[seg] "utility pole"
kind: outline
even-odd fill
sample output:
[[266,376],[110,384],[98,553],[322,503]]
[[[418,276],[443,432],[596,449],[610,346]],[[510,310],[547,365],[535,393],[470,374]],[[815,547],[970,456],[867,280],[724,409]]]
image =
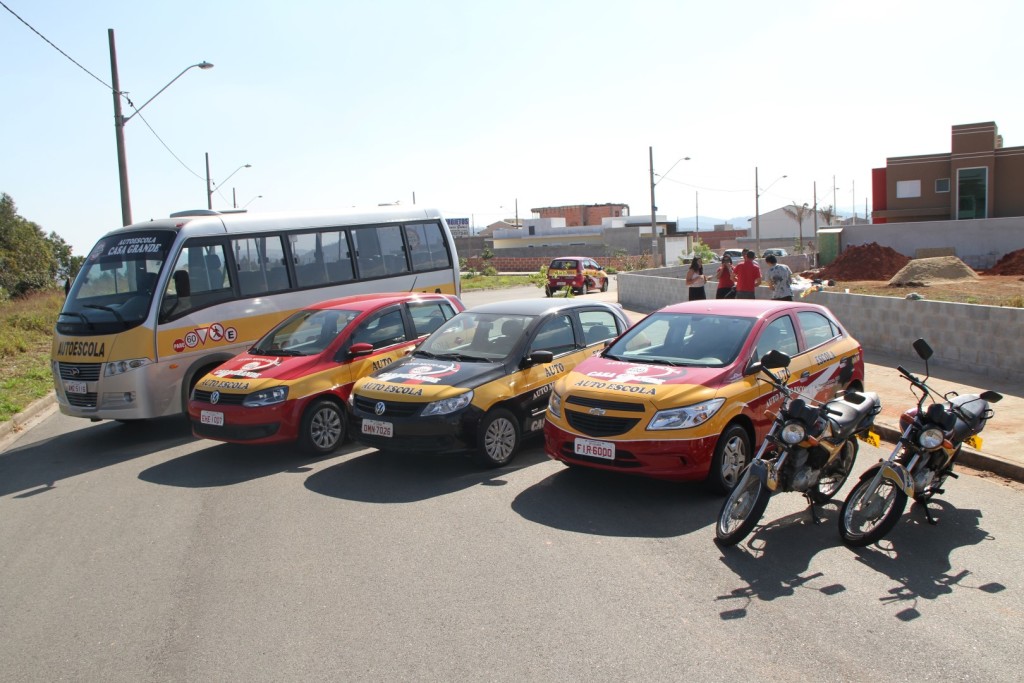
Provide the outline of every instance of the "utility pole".
[[208,210],[212,210],[212,186],[211,182],[209,160],[209,156],[208,151],[205,155],[206,179],[208,202]]
[[758,177],[758,167],[755,166],[755,237],[756,241],[755,246],[755,250],[758,255],[761,255],[760,242],[759,219],[759,195],[760,193]]
[[122,220],[124,226],[132,223],[132,217],[126,161],[126,153],[124,135],[124,127],[125,121],[122,114],[121,99],[114,34],[114,29],[108,29],[108,38],[112,77],[112,87],[115,122],[115,129],[120,188]]
[[656,220],[655,187],[655,182],[653,162],[653,146],[649,146],[650,193],[651,213],[652,253],[652,266],[656,268],[660,265],[658,254],[658,236]]

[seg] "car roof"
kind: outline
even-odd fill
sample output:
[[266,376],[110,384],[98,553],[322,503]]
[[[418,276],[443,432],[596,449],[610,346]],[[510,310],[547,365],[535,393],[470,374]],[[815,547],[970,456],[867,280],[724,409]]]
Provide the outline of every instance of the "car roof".
[[777,312],[789,310],[796,311],[812,311],[828,314],[828,318],[834,318],[826,308],[816,304],[799,302],[777,301],[765,299],[736,299],[734,300],[705,300],[673,304],[660,309],[655,313],[697,313],[701,312],[712,315],[734,315],[760,318],[771,315]]
[[615,305],[601,301],[570,298],[537,298],[502,301],[474,306],[469,312],[476,312],[498,314],[541,315],[552,312],[582,308],[605,308],[613,310],[620,310]]
[[561,256],[550,259],[552,262],[560,260],[596,260],[591,257],[579,256]]
[[305,308],[317,310],[331,309],[335,308],[366,311],[382,306],[411,301],[449,300],[447,296],[441,294],[412,292],[397,292],[393,293],[380,293],[353,295],[322,301]]

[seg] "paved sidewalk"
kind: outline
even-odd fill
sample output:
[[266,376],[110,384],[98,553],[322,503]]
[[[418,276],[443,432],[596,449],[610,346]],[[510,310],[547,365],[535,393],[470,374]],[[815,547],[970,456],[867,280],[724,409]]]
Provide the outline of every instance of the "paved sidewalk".
[[[994,390],[1003,395],[1002,400],[992,405],[994,414],[981,434],[982,448],[977,451],[964,447],[959,460],[963,465],[1024,482],[1024,455],[1020,444],[1021,426],[1024,422],[1024,388],[1016,383],[932,365],[928,383],[934,389],[941,392],[955,391],[959,394],[980,393],[985,390]],[[865,389],[877,392],[882,400],[882,412],[876,419],[876,431],[887,441],[894,442],[900,436],[899,417],[906,409],[915,406],[917,398],[911,392],[910,383],[900,375],[896,368],[900,365],[916,376],[924,378],[924,362],[909,349],[911,355],[901,358],[865,350]]]

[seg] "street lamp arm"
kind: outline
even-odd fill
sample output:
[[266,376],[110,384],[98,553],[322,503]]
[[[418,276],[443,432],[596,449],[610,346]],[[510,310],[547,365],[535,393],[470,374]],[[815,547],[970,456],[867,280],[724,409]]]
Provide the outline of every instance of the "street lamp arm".
[[787,178],[787,175],[782,175],[767,186],[763,189],[759,191],[758,196],[762,196],[764,194],[775,184],[781,180]]
[[128,116],[122,118],[122,125],[124,125],[171,85],[182,76],[191,69],[197,67],[204,70],[213,68],[213,64],[204,61],[199,63],[188,66],[176,76],[155,94]]
[[680,162],[690,160],[690,157],[687,156],[679,159],[669,167],[669,169],[663,174],[654,174],[660,177],[654,184],[656,185],[666,178],[669,174]]
[[251,168],[251,164],[245,164],[235,169],[228,177],[219,183],[220,186],[224,185],[233,175],[244,168]]

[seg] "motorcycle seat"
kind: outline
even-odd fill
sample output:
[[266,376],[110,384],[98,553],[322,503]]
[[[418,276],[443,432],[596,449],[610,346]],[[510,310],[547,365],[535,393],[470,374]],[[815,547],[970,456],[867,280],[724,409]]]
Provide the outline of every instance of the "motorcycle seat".
[[880,411],[881,405],[880,398],[876,392],[858,392],[857,398],[861,397],[865,399],[855,403],[845,399],[837,399],[829,402],[827,406],[831,412],[827,417],[832,425],[832,432],[838,439],[847,439],[873,422],[873,417]]
[[955,397],[950,403],[960,409],[963,414],[968,417],[968,421],[963,420],[958,414],[953,428],[950,433],[952,442],[958,443],[970,436],[982,431],[990,413],[989,403],[974,393]]

